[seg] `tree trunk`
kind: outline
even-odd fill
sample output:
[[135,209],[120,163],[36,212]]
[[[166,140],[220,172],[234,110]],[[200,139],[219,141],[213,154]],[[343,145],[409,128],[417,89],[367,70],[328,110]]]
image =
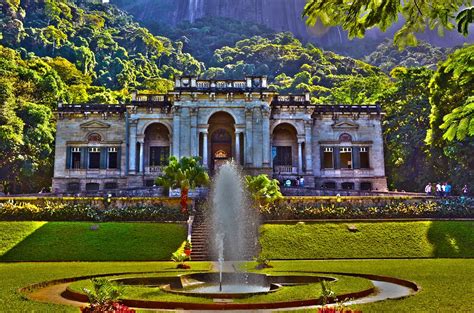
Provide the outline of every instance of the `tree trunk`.
[[180,201],[181,207],[181,212],[184,214],[188,213],[187,201],[188,199],[188,188],[182,188],[181,191],[181,203]]

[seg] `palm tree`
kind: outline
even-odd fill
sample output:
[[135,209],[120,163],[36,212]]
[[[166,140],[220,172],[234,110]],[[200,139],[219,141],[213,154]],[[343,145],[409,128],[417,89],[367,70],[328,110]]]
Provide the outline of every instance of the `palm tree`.
[[164,175],[157,178],[156,183],[161,186],[169,188],[181,188],[181,209],[182,213],[187,213],[187,202],[189,190],[197,187],[209,185],[209,176],[205,169],[200,163],[200,157],[182,157],[179,161],[176,157],[172,156],[169,159],[169,164],[163,169]]

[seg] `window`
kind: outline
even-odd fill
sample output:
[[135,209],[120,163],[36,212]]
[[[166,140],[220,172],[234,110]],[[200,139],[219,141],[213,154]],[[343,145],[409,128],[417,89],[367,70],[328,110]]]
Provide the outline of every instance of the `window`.
[[354,190],[354,183],[352,182],[344,182],[341,184],[342,188],[342,189],[347,190]]
[[104,189],[109,190],[113,189],[117,189],[118,188],[118,184],[115,182],[106,182],[104,186]]
[[147,179],[149,180],[145,180],[145,187],[153,187],[155,184],[155,180],[153,180]]
[[323,189],[336,189],[336,187],[337,187],[335,182],[324,182],[322,186]]
[[360,150],[360,167],[363,168],[370,168],[369,158],[369,154],[368,149],[367,147],[361,147]]
[[112,148],[108,148],[108,164],[107,168],[112,169],[117,169],[118,167],[118,157],[117,148],[115,147],[110,147]]
[[276,155],[273,161],[275,166],[276,165],[284,165],[291,166],[292,164],[292,147],[290,146],[277,146],[276,149]]
[[334,168],[333,152],[333,148],[329,147],[325,147],[323,150],[323,168]]
[[169,147],[167,146],[161,146],[159,147],[150,147],[150,152],[149,165],[152,166],[163,166],[168,164],[168,160],[170,153]]
[[76,182],[72,182],[67,184],[67,191],[70,192],[76,192],[80,191],[80,184]]
[[88,168],[91,169],[99,169],[100,167],[100,148],[93,147],[95,148],[89,148],[89,164]]
[[99,183],[87,183],[86,186],[86,191],[97,191],[101,188],[100,187]]
[[352,168],[352,148],[342,147],[344,148],[340,148],[340,167],[349,169]]
[[81,153],[80,148],[71,148],[71,168],[74,169],[80,169],[81,167]]
[[360,186],[360,190],[364,191],[368,191],[372,190],[372,183],[370,182],[361,182]]

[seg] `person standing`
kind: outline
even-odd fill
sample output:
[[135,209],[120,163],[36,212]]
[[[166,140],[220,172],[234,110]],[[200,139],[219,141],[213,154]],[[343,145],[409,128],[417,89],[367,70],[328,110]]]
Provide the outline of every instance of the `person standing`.
[[431,183],[428,183],[425,187],[425,192],[427,196],[430,196],[432,192],[432,187]]
[[304,178],[305,177],[301,176],[299,181],[300,185],[300,187],[304,187]]
[[452,189],[452,185],[448,182],[446,184],[445,190],[445,194],[446,196],[450,196],[451,194]]
[[462,188],[462,194],[465,198],[468,194],[468,189],[467,185],[463,185],[465,186]]
[[442,195],[442,188],[440,183],[438,182],[436,185],[436,192],[437,196],[441,197]]

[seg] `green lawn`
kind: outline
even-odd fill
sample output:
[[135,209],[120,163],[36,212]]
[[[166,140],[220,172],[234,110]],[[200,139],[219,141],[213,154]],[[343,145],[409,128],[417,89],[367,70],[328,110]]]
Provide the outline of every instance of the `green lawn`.
[[[352,306],[361,310],[365,313],[370,312],[473,312],[472,295],[474,291],[473,283],[474,277],[474,259],[427,259],[391,260],[352,260],[310,261],[274,261],[270,263],[275,267],[271,271],[286,270],[296,271],[301,270],[354,272],[355,273],[367,273],[392,276],[416,282],[422,289],[418,294],[399,300],[389,300],[368,304]],[[315,312],[312,310],[301,310],[307,312]]]
[[[88,275],[93,275],[110,273],[131,272],[164,271],[176,272],[176,263],[168,262],[70,262],[48,263],[38,262],[40,263],[0,263],[0,312],[80,312],[77,308],[61,305],[41,303],[28,300],[18,292],[18,289],[29,285],[35,283],[57,279]],[[193,262],[192,267],[196,270],[209,270],[211,266],[207,262]]]
[[[255,295],[240,299],[234,299],[233,302],[246,303],[253,303],[276,302],[295,300],[307,300],[321,297],[321,283],[312,283],[303,285],[287,286],[267,295]],[[124,291],[123,298],[128,299],[142,299],[160,301],[169,301],[185,303],[213,303],[213,299],[200,297],[189,296],[173,294],[163,291],[158,287],[132,286],[125,286]],[[373,284],[368,280],[364,278],[335,275],[330,275],[338,280],[337,281],[328,283],[336,294],[342,294],[351,292],[362,291],[373,287]],[[71,289],[76,291],[82,293],[84,288],[91,289],[93,288],[92,282],[88,279],[75,282],[70,285]],[[170,276],[169,272],[144,276],[150,277],[153,276]],[[292,275],[292,273],[275,272],[274,275]],[[130,275],[124,275],[111,277],[111,279],[130,277]],[[311,275],[310,273],[301,273],[302,276]]]
[[[260,242],[262,247],[262,253],[271,259],[320,259],[343,258],[430,258],[434,257],[453,258],[474,258],[474,221],[415,221],[413,222],[374,222],[358,223],[336,222],[322,223],[263,224],[261,228]],[[348,230],[348,225],[354,225],[358,231],[352,232]]]
[[97,230],[89,229],[95,223],[81,222],[0,222],[1,235],[0,261],[127,261],[150,260],[169,260],[172,252],[174,252],[186,238],[186,228],[181,224],[155,223],[100,223]]
[[[414,259],[412,260],[342,260],[320,261],[272,261],[271,264],[276,267],[266,272],[279,271],[335,271],[361,273],[368,273],[393,276],[413,281],[419,284],[423,289],[416,295],[400,300],[389,300],[377,303],[356,306],[365,312],[472,312],[472,302],[474,263],[474,259]],[[59,263],[0,263],[0,280],[2,284],[0,291],[0,312],[78,312],[72,307],[40,303],[27,300],[18,293],[17,289],[33,283],[55,279],[84,275],[91,275],[105,273],[156,271],[167,270],[171,272],[176,271],[175,264],[167,262],[63,262]],[[209,265],[205,263],[197,263],[191,262],[193,270],[204,270],[209,269]]]

